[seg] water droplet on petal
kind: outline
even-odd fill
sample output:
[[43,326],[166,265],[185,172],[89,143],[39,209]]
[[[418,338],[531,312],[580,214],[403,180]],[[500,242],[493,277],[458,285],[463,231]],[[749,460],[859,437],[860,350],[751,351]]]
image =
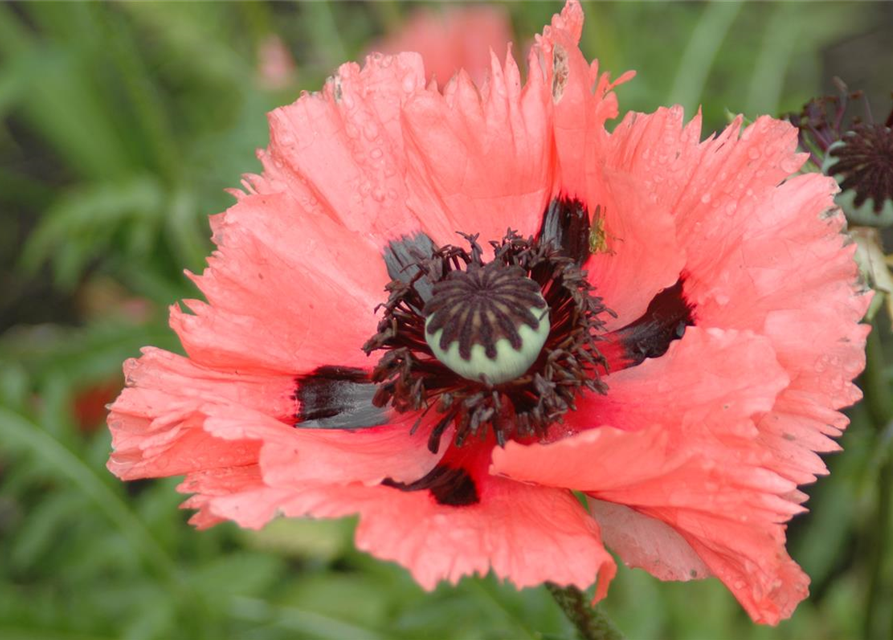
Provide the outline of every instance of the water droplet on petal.
[[785,172],[789,174],[793,173],[799,170],[802,162],[795,158],[788,158],[783,161],[781,165],[781,169]]

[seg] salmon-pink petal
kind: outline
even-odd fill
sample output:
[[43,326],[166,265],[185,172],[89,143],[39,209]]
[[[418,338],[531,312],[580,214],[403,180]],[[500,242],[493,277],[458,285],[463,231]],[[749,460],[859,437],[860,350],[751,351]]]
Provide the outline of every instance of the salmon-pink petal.
[[277,109],[270,114],[270,147],[259,155],[264,165],[264,176],[251,176],[248,188],[264,193],[287,192],[308,211],[328,216],[383,247],[392,239],[426,230],[432,237],[447,238],[453,231],[437,211],[417,211],[407,208],[406,161],[403,126],[403,106],[417,94],[438,93],[426,88],[423,64],[418,54],[406,53],[395,56],[371,55],[362,67],[353,63],[343,64],[320,92],[304,95],[293,104]]
[[286,416],[293,413],[293,379],[289,376],[258,375],[214,370],[202,367],[183,357],[153,348],[146,348],[142,358],[128,360],[123,367],[128,386],[112,405],[108,422],[112,435],[113,452],[108,464],[110,470],[123,479],[178,475],[198,470],[238,466],[256,460],[260,450],[259,444],[246,439],[226,441],[215,438],[203,430],[204,415],[199,411],[199,406],[208,402],[237,403],[267,411],[274,415]]
[[124,370],[130,385],[113,404],[109,420],[114,448],[108,468],[124,479],[176,475],[237,467],[246,464],[261,465],[270,482],[303,481],[377,484],[386,478],[410,483],[427,474],[444,454],[432,454],[426,446],[432,420],[423,421],[414,434],[410,433],[418,416],[411,414],[394,415],[387,426],[359,430],[355,432],[294,427],[296,380],[292,377],[218,371],[198,365],[194,361],[156,349],[147,349],[141,359],[128,361]]
[[443,96],[436,92],[420,93],[409,102],[404,111],[411,190],[408,206],[422,216],[431,211],[447,218],[452,226],[450,237],[435,239],[441,243],[455,243],[458,239],[453,232],[480,233],[482,244],[502,238],[509,227],[526,237],[538,231],[543,212],[551,196],[554,169],[550,131],[550,105],[541,74],[532,74],[522,89],[519,69],[509,52],[502,66],[493,54],[488,86],[480,91],[465,72],[460,72],[445,88]]
[[388,478],[397,482],[411,483],[426,475],[443,456],[444,450],[432,454],[426,446],[434,419],[423,420],[414,432],[412,428],[418,419],[417,414],[393,414],[387,425],[350,431],[293,427],[268,417],[262,411],[232,406],[208,406],[203,408],[207,416],[203,428],[215,437],[228,440],[260,440],[263,445],[258,459],[266,485],[300,486],[304,483],[342,483],[360,482],[369,485],[376,485]]
[[668,424],[681,434],[693,429],[741,430],[741,435],[757,435],[750,417],[760,416],[772,408],[776,397],[791,381],[778,362],[770,341],[753,333],[689,327],[682,339],[673,342],[663,357],[645,360],[642,364],[604,377],[608,390],[606,395],[586,394],[577,401],[578,410],[564,415],[565,424],[575,430],[607,425],[626,430],[639,430],[658,424]]
[[197,493],[182,506],[199,510],[192,523],[204,527],[229,519],[246,528],[260,528],[277,514],[329,518],[360,514],[360,522],[356,534],[357,547],[385,560],[392,560],[406,567],[424,588],[433,589],[441,580],[455,584],[462,576],[492,573],[522,589],[548,581],[585,588],[597,581],[596,599],[603,598],[617,568],[602,545],[597,524],[568,491],[532,486],[492,477],[479,484],[480,503],[459,507],[438,504],[427,491],[407,492],[386,486],[342,485],[302,483],[270,486],[266,475],[258,466],[234,470],[203,472],[189,475],[178,490]]
[[[797,486],[760,465],[767,459],[757,443],[744,440],[736,447],[712,442],[709,435],[690,434],[685,441],[675,441],[666,425],[657,425],[640,431],[627,431],[604,426],[548,446],[539,445],[537,451],[518,453],[521,448],[510,443],[504,455],[494,454],[494,469],[517,479],[558,486],[571,484],[599,500],[627,506],[646,517],[665,522],[680,535],[662,539],[660,563],[653,556],[655,541],[637,539],[633,545],[622,539],[616,551],[632,566],[640,566],[665,579],[696,571],[698,577],[703,576],[691,559],[690,548],[714,575],[722,580],[756,621],[774,624],[790,615],[798,602],[807,596],[808,579],[785,552],[784,522],[803,509],[785,497]],[[601,513],[605,528],[615,530],[626,522],[609,522],[624,513]],[[660,528],[648,527],[648,534],[657,533]],[[570,478],[575,472],[583,477]]]
[[[616,570],[613,561],[601,544],[598,527],[569,492],[490,478],[479,487],[481,500],[477,504],[459,507],[440,505],[426,492],[405,492],[385,486],[337,485],[301,486],[284,492],[275,487],[255,499],[265,505],[263,513],[279,511],[290,516],[339,517],[360,513],[360,522],[356,535],[357,547],[380,558],[395,561],[407,568],[424,588],[432,589],[442,580],[456,583],[463,575],[484,575],[491,570],[501,579],[510,580],[519,588],[539,585],[545,581],[586,588],[598,579],[598,597],[603,596]],[[232,518],[255,507],[234,496],[211,504],[211,512],[215,517]]]
[[246,197],[212,222],[217,247],[203,275],[194,278],[209,302],[189,301],[192,316],[174,307],[171,320],[190,356],[203,364],[230,368],[263,369],[284,372],[305,372],[325,364],[368,366],[368,359],[360,347],[376,330],[377,319],[373,311],[382,298],[385,284],[390,280],[380,254],[373,244],[322,215],[304,211],[291,196],[283,194]]
[[591,204],[594,200],[590,181],[586,176],[595,171],[596,151],[603,143],[606,133],[604,126],[606,121],[617,116],[618,111],[616,95],[610,89],[632,76],[626,74],[612,84],[607,74],[599,75],[598,62],[587,63],[578,46],[583,26],[583,11],[578,1],[572,0],[566,4],[561,13],[553,17],[552,22],[537,39],[531,59],[531,76],[535,70],[534,60],[541,60],[541,66],[554,108],[554,134],[559,171],[556,175],[556,191]]
[[713,574],[681,534],[663,521],[647,516],[625,505],[589,498],[588,503],[591,514],[599,523],[605,545],[619,555],[628,566],[642,568],[662,580],[684,581],[706,578]]
[[678,237],[686,256],[684,292],[688,301],[694,304],[697,325],[751,330],[770,338],[779,361],[791,377],[791,385],[778,397],[778,407],[758,422],[764,446],[775,455],[774,470],[798,482],[809,482],[826,469],[815,453],[837,448],[830,439],[846,426],[846,420],[834,410],[853,403],[862,395],[850,381],[864,366],[864,342],[868,327],[857,325],[871,299],[858,286],[852,247],[845,246],[842,215],[834,208],[833,195],[837,188],[833,180],[817,174],[788,177],[802,165],[805,156],[796,153],[797,131],[787,123],[763,117],[740,133],[740,120],[714,138],[699,142],[700,117],[683,127],[681,108],[673,108],[650,115],[631,114],[613,131],[603,153],[605,165],[644,180],[652,199],[675,214]]
[[642,181],[627,174],[607,170],[601,177],[599,186],[590,202],[598,208],[595,222],[601,245],[586,264],[590,280],[607,306],[616,316],[603,316],[607,331],[624,326],[639,319],[658,292],[675,284],[685,263],[685,254],[676,238],[676,225],[673,217],[668,210],[648,199]]
[[208,528],[229,519],[246,528],[260,529],[278,514],[279,505],[288,495],[287,490],[274,490],[263,483],[259,466],[249,464],[244,466],[219,469],[211,469],[188,474],[184,480],[177,488],[180,492],[194,494],[181,505],[183,509],[193,509],[197,511],[190,519],[190,523],[200,529]]
[[[522,446],[514,442],[493,453],[493,471],[522,481],[581,490],[599,500],[627,506],[644,516],[665,522],[680,535],[667,537],[657,548],[654,542],[623,540],[617,551],[628,561],[664,577],[703,574],[692,562],[691,550],[727,585],[755,620],[774,624],[786,617],[806,594],[807,578],[786,554],[783,522],[803,509],[788,497],[797,486],[772,470],[772,455],[760,444],[754,422],[773,406],[775,397],[789,381],[777,361],[769,339],[746,333],[690,328],[683,339],[673,344],[665,356],[611,376],[612,385],[603,410],[593,409],[593,426],[604,425],[548,445]],[[610,511],[600,514],[609,521],[605,527],[615,530],[628,514]],[[657,564],[654,552],[658,547],[665,552]],[[658,533],[661,527],[648,527],[649,536]],[[673,558],[678,564],[666,567]]]

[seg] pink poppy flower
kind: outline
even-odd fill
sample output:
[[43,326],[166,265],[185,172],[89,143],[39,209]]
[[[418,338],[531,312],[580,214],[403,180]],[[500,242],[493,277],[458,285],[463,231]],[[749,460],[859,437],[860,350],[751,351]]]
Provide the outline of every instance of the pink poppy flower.
[[511,25],[507,13],[502,6],[462,6],[445,8],[437,11],[423,8],[415,11],[399,30],[372,46],[371,50],[391,54],[409,51],[421,53],[428,81],[434,80],[442,86],[460,69],[464,69],[476,84],[480,84],[488,75],[490,68],[490,50],[503,51],[512,38]]
[[[741,131],[741,121],[702,142],[699,116],[685,125],[680,107],[627,116],[608,134],[604,123],[619,114],[612,84],[578,49],[583,10],[572,0],[535,41],[524,86],[512,55],[491,61],[490,78],[479,88],[461,72],[441,92],[426,85],[421,57],[411,52],[343,66],[324,88],[270,114],[271,146],[260,154],[264,174],[247,177],[235,207],[211,219],[216,249],[204,274],[192,277],[207,299],[171,308],[171,322],[189,357],[150,348],[124,366],[128,385],[109,416],[114,448],[108,467],[122,479],[180,475],[198,528],[229,520],[257,529],[276,516],[359,517],[357,547],[406,567],[424,588],[488,570],[522,588],[547,581],[584,588],[597,580],[596,599],[603,597],[617,568],[605,544],[625,562],[665,580],[720,578],[757,622],[778,623],[807,595],[808,578],[785,551],[785,522],[805,508],[799,486],[827,472],[818,454],[831,451],[847,419],[837,411],[861,397],[851,380],[863,367],[865,295],[833,201],[835,181],[819,174],[794,175],[804,161],[792,125],[766,117]],[[589,496],[588,510],[572,492]]]

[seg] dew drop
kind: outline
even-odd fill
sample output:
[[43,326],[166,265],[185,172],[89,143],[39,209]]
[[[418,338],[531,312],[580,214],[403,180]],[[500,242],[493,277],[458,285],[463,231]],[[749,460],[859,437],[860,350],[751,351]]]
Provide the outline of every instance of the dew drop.
[[755,146],[751,146],[748,151],[748,155],[750,159],[755,160],[759,158],[761,154],[760,149]]
[[376,159],[378,159],[382,157],[383,153],[381,149],[379,148],[374,148],[370,153],[371,158]]
[[711,201],[711,194],[709,193],[705,193],[701,198],[701,202],[704,204],[709,204]]
[[799,170],[801,165],[800,161],[794,158],[788,158],[783,161],[781,165],[781,169],[785,172],[789,174],[793,173]]
[[416,80],[413,74],[410,73],[403,77],[402,84],[402,88],[405,93],[411,93],[415,90],[416,84]]

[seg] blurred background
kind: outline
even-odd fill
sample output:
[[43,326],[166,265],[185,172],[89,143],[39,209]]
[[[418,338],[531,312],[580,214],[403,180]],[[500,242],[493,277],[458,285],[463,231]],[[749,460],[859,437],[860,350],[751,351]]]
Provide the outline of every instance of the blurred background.
[[[530,2],[482,6],[385,2],[47,3],[0,4],[0,639],[212,639],[572,638],[573,630],[544,589],[518,590],[485,577],[426,594],[398,567],[369,558],[351,548],[352,522],[277,521],[258,534],[223,525],[202,533],[188,527],[174,479],[121,484],[104,469],[109,449],[104,407],[122,387],[121,363],[147,344],[180,350],[166,320],[168,304],[197,294],[182,270],[200,271],[210,250],[208,217],[234,202],[223,190],[239,185],[241,173],[259,170],[253,151],[267,144],[266,112],[320,86],[338,65],[373,50],[419,49],[441,85],[460,64],[480,78],[491,45],[501,54],[509,39],[521,53],[562,4]],[[752,116],[797,111],[812,96],[834,92],[833,75],[867,91],[881,120],[889,109],[893,75],[893,3],[622,3],[587,3],[582,49],[615,75],[636,68],[638,77],[618,90],[621,109],[650,111],[665,103],[682,103],[690,115],[703,102],[706,132],[725,125],[728,110]],[[871,397],[852,411],[853,424],[842,440],[846,454],[827,457],[833,474],[809,490],[811,512],[791,524],[789,550],[812,578],[811,598],[777,629],[755,627],[719,582],[662,583],[640,571],[622,568],[603,607],[630,639],[697,638],[893,638],[893,589],[890,353],[882,353],[890,322],[880,311],[869,365]]]

